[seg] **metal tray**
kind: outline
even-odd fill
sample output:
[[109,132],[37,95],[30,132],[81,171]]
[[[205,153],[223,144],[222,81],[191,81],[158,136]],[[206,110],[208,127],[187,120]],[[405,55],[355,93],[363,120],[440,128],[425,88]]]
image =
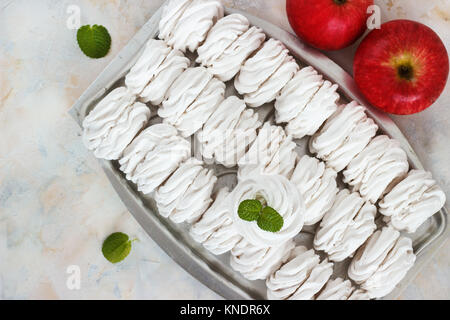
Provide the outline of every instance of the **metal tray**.
[[[159,216],[154,202],[151,196],[145,196],[137,191],[134,185],[125,179],[123,174],[118,170],[117,162],[100,160],[105,173],[124,204],[150,236],[171,257],[187,271],[204,284],[226,299],[266,299],[266,289],[263,281],[248,281],[229,267],[229,254],[214,256],[190,238],[187,224],[177,225]],[[344,101],[355,100],[368,107],[368,113],[378,124],[381,132],[398,140],[407,154],[411,168],[423,168],[415,152],[394,122],[385,114],[370,106],[357,88],[353,78],[339,66],[319,51],[308,46],[292,34],[269,23],[239,10],[226,8],[225,14],[238,13],[243,14],[249,19],[250,23],[263,29],[268,36],[282,41],[301,65],[311,65],[332,82],[340,86],[339,92]],[[81,125],[84,118],[100,99],[117,86],[123,85],[124,76],[135,62],[148,39],[156,37],[161,13],[161,7],[120,52],[74,104],[69,114]],[[404,288],[411,282],[430,259],[450,233],[447,227],[447,212],[445,207],[426,222],[415,234],[407,235],[413,239],[414,250],[417,256],[416,263],[405,278],[390,295],[384,298],[390,299],[398,297]],[[219,179],[216,187],[227,185],[232,188],[236,182],[235,170],[212,165]],[[296,242],[311,247],[314,229],[310,227],[304,229],[296,238]],[[273,103],[258,109],[261,119],[269,121],[273,118]],[[345,276],[349,260],[335,265],[334,272],[336,276]],[[306,139],[297,141],[299,154],[306,153]],[[234,94],[232,86],[227,84],[227,95]],[[151,124],[161,120],[156,117],[151,119]]]

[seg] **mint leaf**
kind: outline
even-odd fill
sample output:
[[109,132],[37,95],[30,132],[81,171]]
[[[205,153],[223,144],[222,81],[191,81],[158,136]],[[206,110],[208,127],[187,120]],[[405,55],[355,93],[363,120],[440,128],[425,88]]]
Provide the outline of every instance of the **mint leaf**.
[[240,204],[238,208],[238,214],[240,218],[246,221],[254,221],[258,219],[263,206],[261,204],[258,200],[245,200],[240,203]]
[[111,38],[109,33],[106,28],[100,25],[94,25],[91,27],[90,25],[86,25],[79,28],[77,32],[77,41],[79,46],[83,53],[89,57],[94,58],[101,58],[105,56],[109,52],[111,45]]
[[130,252],[131,248],[131,242],[132,242],[126,234],[119,232],[114,233],[107,237],[103,243],[102,252],[105,258],[112,263],[117,263],[121,261],[127,257]]
[[257,226],[258,224],[259,228],[265,231],[272,232],[277,232],[281,230],[283,226],[284,222],[283,217],[274,209],[268,206],[264,207],[260,216],[257,221]]

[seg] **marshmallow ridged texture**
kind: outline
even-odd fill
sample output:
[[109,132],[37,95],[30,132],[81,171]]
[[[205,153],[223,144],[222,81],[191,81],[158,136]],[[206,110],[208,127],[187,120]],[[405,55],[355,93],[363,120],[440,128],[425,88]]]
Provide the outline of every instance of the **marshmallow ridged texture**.
[[196,62],[206,67],[210,66],[219,59],[226,49],[244,33],[249,29],[249,22],[247,18],[240,14],[231,14],[220,19],[210,30],[204,43],[197,49],[198,57]]
[[257,130],[261,125],[258,119],[258,114],[251,109],[247,109],[245,103],[240,99],[234,96],[230,96],[221,103],[212,114],[197,136],[198,139],[201,144],[201,150],[202,154],[205,159],[215,159],[218,163],[228,167],[232,167],[236,165],[238,160],[242,158],[247,150],[248,146],[256,139],[257,134]]
[[309,66],[298,71],[295,75],[284,87],[279,94],[275,101],[276,119],[277,123],[286,123],[296,118],[306,107],[311,101],[323,83],[323,78],[313,67]]
[[413,252],[411,239],[404,237],[400,237],[383,262],[378,268],[375,273],[362,284],[361,283],[361,288],[366,291],[371,298],[380,298],[388,295],[405,276],[416,260],[416,257]]
[[244,95],[244,99],[249,106],[254,107],[258,107],[265,103],[272,101],[287,82],[292,78],[299,68],[294,59],[288,55],[289,51],[280,41],[273,39],[269,39],[256,54],[245,62],[236,78],[234,82],[236,90],[241,94]]
[[229,207],[227,204],[227,199],[229,192],[227,188],[221,188],[218,192],[213,203],[203,215],[200,220],[193,225],[190,230],[190,234],[194,240],[200,243],[208,250],[214,254],[219,255],[231,251],[242,238],[239,234],[234,226]]
[[272,273],[266,281],[268,299],[273,300],[312,300],[316,294],[320,291],[330,278],[333,272],[333,264],[327,261],[326,259],[320,262],[320,257],[314,253],[314,250],[307,250],[304,246],[300,246],[293,249],[289,258],[281,267]]
[[102,99],[83,121],[83,142],[88,149],[93,151],[97,158],[109,160],[116,160],[120,158],[124,150],[137,134],[147,123],[150,117],[150,109],[145,105],[135,101],[135,96],[130,93],[125,87],[120,87],[115,89]]
[[340,106],[336,112],[327,120],[321,130],[312,137],[309,142],[309,150],[320,159],[326,162],[328,166],[339,172],[345,168],[350,162],[354,158],[363,150],[375,135],[378,127],[371,118],[367,117],[364,107],[360,106],[355,101],[344,106]]
[[230,263],[231,267],[236,271],[240,272],[244,277],[250,280],[264,280],[273,272],[278,269],[280,265],[288,259],[291,251],[295,246],[294,242],[290,240],[276,247],[271,247],[257,246],[253,245],[244,239],[243,239],[231,250]]
[[350,193],[348,189],[343,189],[338,193],[334,203],[330,210],[324,216],[314,238],[314,246],[316,250],[326,251],[331,261],[340,262],[353,254],[367,239],[376,230],[376,225],[374,221],[376,213],[376,207],[361,198],[358,193]]
[[330,168],[326,168],[325,164],[318,159],[304,155],[297,164],[290,180],[295,184],[298,190],[303,196],[305,203],[306,211],[304,225],[312,225],[320,221],[325,214],[332,206],[339,190],[336,181],[336,172]]
[[217,20],[223,17],[224,12],[224,8],[219,0],[194,0],[188,1],[170,0],[163,10],[159,26],[160,30],[159,38],[165,41],[175,49],[185,52],[189,50],[193,53],[205,39],[208,32]]
[[[292,119],[289,122],[286,126],[286,132],[297,139],[303,138],[304,136],[311,135],[317,132],[317,131],[327,119],[335,113],[338,107],[337,103],[339,99],[339,95],[336,91],[338,86],[328,81],[324,81],[321,86],[310,101],[305,105],[303,109],[299,109],[300,112]],[[301,108],[304,105],[300,105]]]
[[344,177],[343,181],[353,187],[352,191],[359,191],[361,196],[372,203],[377,202],[380,197],[385,193],[389,191],[391,187],[405,177],[408,171],[409,167],[406,153],[401,148],[399,142],[384,135],[380,135],[375,137],[349,164],[343,172]]
[[256,92],[249,93],[244,96],[245,102],[251,107],[258,107],[266,103],[273,101],[276,97],[280,91],[286,84],[294,75],[298,71],[299,67],[294,58],[288,55],[285,58],[281,66],[262,84]]
[[410,233],[415,231],[430,217],[437,212],[444,206],[446,199],[445,194],[432,177],[431,173],[421,170],[411,170],[408,174],[406,178],[399,183],[387,194],[379,204],[379,211],[385,216],[385,220],[396,229],[400,230],[404,230]]
[[[239,182],[233,191],[230,197],[230,207],[232,211],[233,220],[237,230],[250,243],[257,246],[277,246],[291,239],[299,233],[303,226],[305,211],[304,203],[295,186],[289,180],[282,176],[278,175],[266,175],[264,176],[256,176]],[[238,209],[241,202],[250,199],[256,199],[261,196],[266,201],[267,205],[273,208],[283,217],[284,223],[280,231],[276,232],[270,232],[262,230],[258,225],[256,221],[246,221],[241,219],[238,214]]]
[[135,95],[139,95],[144,89],[154,78],[157,74],[160,66],[172,50],[164,41],[151,39],[146,44],[144,50],[138,60],[125,77],[125,83],[129,90]]
[[317,295],[316,300],[348,300],[354,289],[350,281],[351,280],[345,280],[341,278],[337,278],[335,279],[330,279],[320,293]]
[[213,61],[211,63],[208,67],[208,71],[210,72],[219,79],[225,82],[230,80],[237,74],[248,57],[259,48],[264,41],[266,36],[260,28],[252,27],[234,41],[229,47],[224,50],[222,54]]
[[384,228],[373,233],[366,242],[357,252],[352,260],[348,270],[348,274],[351,279],[358,284],[362,284],[376,272],[394,246],[400,236],[400,233],[391,227],[384,227]]
[[168,91],[166,97],[158,111],[158,115],[166,122],[174,126],[181,132],[182,136],[187,137],[193,134],[201,128],[215,109],[217,105],[224,100],[225,84],[217,79],[213,79],[211,74],[203,67],[187,68],[175,81]]
[[138,190],[146,194],[151,193],[163,183],[178,167],[181,163],[189,158],[191,153],[191,146],[189,141],[177,136],[177,130],[172,126],[165,124],[156,124],[142,131],[125,150],[123,156],[119,161],[121,171],[125,173],[127,179],[137,184]]
[[212,171],[203,167],[203,163],[195,158],[190,158],[181,164],[169,178],[157,190],[154,197],[160,214],[165,218],[169,218],[176,223],[189,222],[195,222],[207,209],[212,201],[211,196],[214,185],[217,180]]
[[239,167],[238,172],[238,179],[241,180],[251,176],[264,174],[271,175],[281,175],[290,178],[293,172],[298,156],[295,150],[296,145],[291,136],[287,136],[281,126],[272,126],[267,121],[259,131],[256,139],[253,143],[248,151],[238,162]]
[[182,52],[178,50],[171,50],[156,72],[155,71],[155,76],[140,94],[141,100],[144,102],[149,102],[154,105],[159,105],[164,99],[168,90],[173,83],[190,65],[190,60],[184,56]]

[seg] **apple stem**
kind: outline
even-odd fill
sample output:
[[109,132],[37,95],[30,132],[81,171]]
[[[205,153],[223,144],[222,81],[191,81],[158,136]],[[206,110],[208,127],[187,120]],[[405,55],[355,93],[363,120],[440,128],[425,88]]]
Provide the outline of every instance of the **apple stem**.
[[414,75],[412,66],[407,64],[403,64],[399,66],[397,71],[400,78],[407,80],[412,80],[412,79]]
[[333,0],[336,4],[341,5],[345,4],[347,1],[348,0]]

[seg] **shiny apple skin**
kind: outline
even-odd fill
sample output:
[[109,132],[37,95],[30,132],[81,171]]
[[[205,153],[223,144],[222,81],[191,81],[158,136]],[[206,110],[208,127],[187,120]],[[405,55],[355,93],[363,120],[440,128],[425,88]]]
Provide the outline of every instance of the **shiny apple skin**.
[[369,15],[367,13],[368,6],[373,5],[373,0],[347,0],[342,4],[337,4],[335,0],[286,0],[286,7],[289,22],[294,31],[302,40],[319,49],[331,51],[332,50],[338,50],[347,47],[356,41],[365,32]]
[[[418,22],[407,20],[393,20],[382,25],[380,29],[373,30],[362,42],[357,50],[354,61],[354,78],[360,90],[371,104],[384,111],[392,114],[405,115],[417,113],[429,107],[438,99],[445,87],[449,72],[449,59],[447,51],[439,36],[430,28]],[[402,61],[410,60],[413,68],[412,78],[407,80],[401,77],[398,69],[393,61]]]

